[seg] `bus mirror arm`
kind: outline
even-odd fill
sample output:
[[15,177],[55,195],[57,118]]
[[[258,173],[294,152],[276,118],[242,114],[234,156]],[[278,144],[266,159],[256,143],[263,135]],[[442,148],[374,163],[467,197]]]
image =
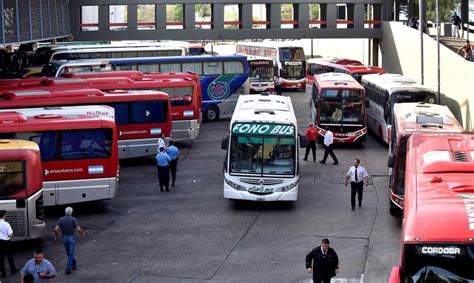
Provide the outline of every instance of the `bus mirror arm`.
[[401,281],[401,276],[400,271],[401,273],[401,267],[398,265],[397,265],[393,267],[390,274],[389,281],[387,282],[392,283],[400,283]]
[[221,149],[226,150],[227,150],[228,146],[228,136],[227,136],[223,138],[221,144]]
[[307,144],[308,141],[307,141],[306,137],[299,134],[298,133],[300,144],[300,148],[306,148]]
[[388,166],[389,168],[393,168],[394,164],[394,158],[392,154],[390,154],[388,158]]

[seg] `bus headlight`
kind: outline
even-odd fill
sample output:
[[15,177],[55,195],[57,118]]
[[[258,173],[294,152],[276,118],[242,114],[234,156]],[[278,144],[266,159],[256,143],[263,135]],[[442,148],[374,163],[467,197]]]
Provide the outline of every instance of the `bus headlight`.
[[278,190],[282,192],[286,192],[289,191],[294,188],[298,185],[298,182],[294,182],[292,183],[291,183],[285,186],[279,188]]
[[244,187],[237,184],[226,178],[224,178],[225,183],[231,187],[236,190],[245,191],[247,190]]

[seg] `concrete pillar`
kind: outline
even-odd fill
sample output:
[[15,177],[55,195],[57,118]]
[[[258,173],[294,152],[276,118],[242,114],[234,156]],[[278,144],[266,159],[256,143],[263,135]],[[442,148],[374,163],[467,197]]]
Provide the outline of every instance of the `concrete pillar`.
[[415,16],[417,13],[415,11],[415,0],[408,0],[407,8],[408,16],[408,20],[411,17]]
[[376,66],[380,65],[379,64],[379,59],[378,57],[379,53],[379,49],[380,41],[381,40],[373,38],[375,39],[371,39],[372,43],[372,52],[371,50],[372,56],[371,65]]
[[127,29],[130,30],[137,30],[138,25],[137,24],[137,4],[128,4],[127,9]]
[[101,31],[109,30],[109,5],[99,5],[98,10],[99,10],[98,15],[99,13],[99,31],[103,30]]
[[326,4],[327,7],[326,12],[326,28],[337,28],[337,5],[335,4]]
[[[351,20],[353,21],[355,20],[354,9],[354,4],[348,3],[347,5],[346,3],[347,11],[347,16],[346,14],[347,20]],[[350,28],[354,28],[354,24],[348,24],[347,27]]]
[[184,24],[184,29],[195,29],[195,4],[182,4],[184,5],[183,10],[184,16],[183,14]]
[[354,28],[363,28],[364,26],[364,12],[365,14],[364,4],[354,4],[354,10],[353,8],[354,16]]
[[244,29],[252,29],[253,14],[252,11],[252,4],[240,4],[239,7],[239,20],[241,23],[241,28]]
[[281,4],[276,3],[272,3],[271,5],[270,3],[270,14],[271,28],[280,29],[281,27]]
[[211,4],[212,16],[212,24],[211,28],[214,29],[223,29],[224,27],[224,4]]
[[[391,19],[391,15],[390,14],[386,15],[386,13],[384,16],[382,9],[384,8],[379,4],[374,4],[373,7],[373,20],[387,20]],[[380,28],[381,26],[381,24],[373,24],[374,28]]]
[[166,29],[166,4],[156,4],[155,7],[155,22],[156,28],[157,30],[162,29]]
[[297,5],[297,12],[295,16],[295,20],[298,20],[299,22],[298,28],[309,28],[309,8],[310,10],[309,4],[305,3],[301,3]]
[[[265,21],[271,21],[271,4],[265,4],[265,10],[266,14]],[[270,29],[271,28],[271,24],[267,24],[266,27],[266,29]]]
[[[320,7],[320,20],[322,21],[326,21],[327,19],[327,4],[322,4],[321,2]],[[325,24],[321,24],[321,28],[325,28],[328,26]]]

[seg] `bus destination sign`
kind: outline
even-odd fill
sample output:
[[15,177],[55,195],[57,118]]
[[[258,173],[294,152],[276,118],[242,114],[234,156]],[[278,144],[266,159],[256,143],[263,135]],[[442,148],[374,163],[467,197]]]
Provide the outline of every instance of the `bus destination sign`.
[[293,125],[270,124],[258,123],[235,123],[232,128],[232,134],[242,134],[265,135],[277,135],[292,136],[296,133]]

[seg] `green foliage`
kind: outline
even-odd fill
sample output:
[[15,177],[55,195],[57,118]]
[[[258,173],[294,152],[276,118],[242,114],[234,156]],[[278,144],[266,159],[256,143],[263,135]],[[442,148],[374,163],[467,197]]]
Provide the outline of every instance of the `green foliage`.
[[318,4],[310,4],[310,20],[320,20],[320,5]]
[[138,22],[154,22],[155,20],[155,5],[149,4],[141,4],[137,6],[137,18]]
[[[459,1],[457,0],[438,0],[439,10],[439,18],[440,22],[446,22],[450,21],[451,15],[456,6]],[[426,16],[428,21],[435,21],[436,19],[436,13],[435,0],[427,0],[426,3]]]
[[282,4],[281,7],[281,20],[293,20],[293,5],[291,4]]
[[166,7],[166,18],[167,22],[179,22],[183,21],[183,5],[181,4],[167,4]]
[[202,19],[211,17],[211,5],[209,4],[197,4],[195,5],[196,17]]

